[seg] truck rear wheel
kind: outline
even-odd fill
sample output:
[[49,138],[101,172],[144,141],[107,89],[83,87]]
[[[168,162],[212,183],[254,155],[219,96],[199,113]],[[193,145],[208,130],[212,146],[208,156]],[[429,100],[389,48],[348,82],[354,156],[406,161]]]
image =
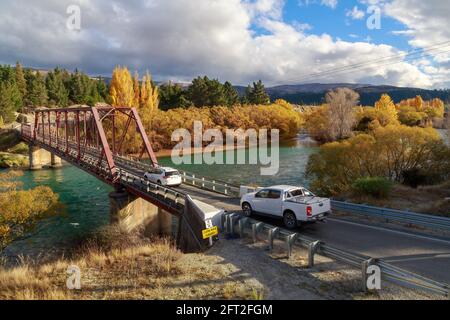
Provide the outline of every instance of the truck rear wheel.
[[286,228],[291,230],[294,229],[298,226],[297,219],[295,215],[292,211],[287,211],[284,213],[283,220],[284,224]]

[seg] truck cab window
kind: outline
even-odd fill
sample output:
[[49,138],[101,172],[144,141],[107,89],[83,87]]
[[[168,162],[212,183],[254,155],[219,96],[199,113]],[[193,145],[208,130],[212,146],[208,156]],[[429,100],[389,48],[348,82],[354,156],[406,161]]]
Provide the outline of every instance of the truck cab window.
[[268,198],[269,194],[269,190],[262,190],[256,194],[255,197],[258,198],[266,198],[264,199]]
[[281,197],[281,191],[275,190],[270,190],[269,193],[268,198],[271,199],[280,199]]

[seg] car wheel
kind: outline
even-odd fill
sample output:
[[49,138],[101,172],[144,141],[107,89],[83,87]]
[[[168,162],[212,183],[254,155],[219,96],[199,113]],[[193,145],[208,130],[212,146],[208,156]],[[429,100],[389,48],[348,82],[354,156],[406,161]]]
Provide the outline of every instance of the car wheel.
[[161,181],[159,180],[158,179],[157,184],[162,185]]
[[293,229],[297,227],[298,226],[297,219],[295,215],[292,211],[288,211],[284,213],[283,220],[284,224],[287,229]]
[[249,203],[245,202],[244,204],[243,202],[242,208],[243,212],[246,217],[250,217],[253,213],[253,211],[251,205]]

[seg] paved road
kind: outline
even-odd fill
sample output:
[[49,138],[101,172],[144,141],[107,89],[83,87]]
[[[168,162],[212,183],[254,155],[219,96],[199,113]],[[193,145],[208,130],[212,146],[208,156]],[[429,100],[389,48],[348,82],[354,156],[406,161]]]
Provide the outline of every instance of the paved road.
[[[338,248],[355,252],[376,258],[381,258],[394,265],[441,282],[450,283],[450,241],[383,228],[350,222],[335,218],[331,218],[325,223],[320,223],[299,228],[298,232],[308,237],[323,241]],[[189,186],[183,185],[180,189],[189,194],[194,198],[220,208],[230,211],[239,211],[239,200],[202,190]],[[268,223],[280,225],[277,220],[260,217],[255,217]]]

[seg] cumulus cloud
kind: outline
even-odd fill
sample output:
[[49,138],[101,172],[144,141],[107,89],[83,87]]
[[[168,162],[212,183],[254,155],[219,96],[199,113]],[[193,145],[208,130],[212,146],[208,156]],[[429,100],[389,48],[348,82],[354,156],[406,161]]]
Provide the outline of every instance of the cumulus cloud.
[[336,8],[338,4],[338,0],[298,0],[298,4],[301,6],[307,6],[311,4],[320,4],[331,8],[334,9]]
[[[320,77],[310,78],[310,74],[400,53],[395,47],[361,42],[345,42],[325,34],[317,35],[307,33],[311,27],[300,22],[289,24],[282,20],[283,0],[229,0],[225,1],[207,0],[144,0],[136,1],[114,0],[43,0],[38,3],[24,0],[0,2],[0,62],[12,63],[19,59],[27,65],[42,67],[53,67],[57,65],[72,69],[77,67],[92,74],[109,74],[115,65],[127,65],[130,69],[141,71],[150,70],[157,80],[189,80],[195,76],[204,74],[238,84],[245,84],[260,78],[269,85],[315,81],[332,82],[357,82],[429,87],[434,84],[432,77],[421,69],[421,65],[404,62],[398,64],[379,67],[375,65],[366,69]],[[81,6],[82,22],[80,32],[66,29],[66,9],[69,4],[77,4]],[[322,1],[331,6],[336,5],[338,1]],[[255,32],[255,27],[265,31]]]
[[355,20],[360,20],[364,18],[365,16],[365,12],[359,9],[358,6],[354,6],[352,10],[348,10],[346,14],[346,16],[351,18]]

